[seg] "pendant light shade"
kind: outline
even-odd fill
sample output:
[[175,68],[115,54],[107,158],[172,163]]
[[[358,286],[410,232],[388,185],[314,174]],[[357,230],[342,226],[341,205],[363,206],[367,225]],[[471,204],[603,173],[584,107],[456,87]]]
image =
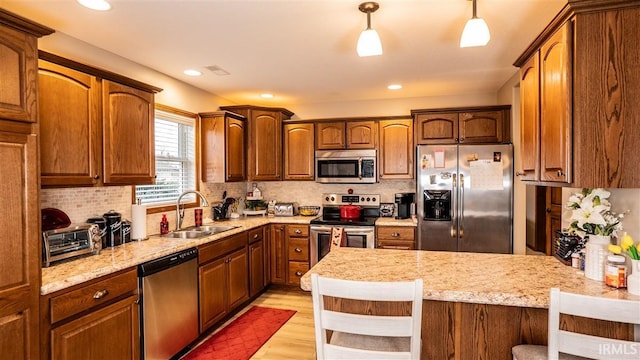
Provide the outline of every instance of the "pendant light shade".
[[380,38],[376,30],[372,29],[370,17],[372,12],[375,12],[379,8],[379,4],[374,2],[366,2],[359,5],[359,10],[367,14],[367,27],[360,35],[357,45],[357,52],[360,57],[381,55],[383,53]]
[[472,0],[473,4],[473,11],[472,18],[468,20],[465,26],[461,37],[460,44],[461,48],[467,47],[486,46],[490,39],[490,33],[487,25],[484,19],[477,17],[476,12],[476,0]]

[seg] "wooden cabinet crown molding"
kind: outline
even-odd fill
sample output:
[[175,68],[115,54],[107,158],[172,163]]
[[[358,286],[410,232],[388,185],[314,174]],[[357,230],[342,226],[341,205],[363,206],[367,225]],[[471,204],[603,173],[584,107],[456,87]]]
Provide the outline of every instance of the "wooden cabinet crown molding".
[[37,23],[1,8],[0,9],[0,24],[5,26],[10,27],[28,34],[38,37],[49,35],[55,32],[55,30],[45,26]]
[[232,105],[228,106],[221,106],[220,109],[229,111],[246,116],[244,113],[248,110],[271,111],[276,112],[280,112],[288,118],[292,117],[295,114],[289,110],[284,108],[272,107],[268,107],[249,105]]
[[163,89],[117,74],[107,70],[85,64],[54,54],[42,50],[38,50],[38,55],[40,59],[44,60],[95,76],[104,79],[109,80],[132,87],[139,90],[155,93],[161,92]]
[[495,105],[491,106],[483,106],[461,107],[435,108],[431,109],[415,109],[411,110],[411,115],[414,116],[418,114],[425,113],[435,114],[440,113],[447,113],[456,112],[460,113],[465,112],[477,112],[494,111],[507,110],[511,108],[511,105]]

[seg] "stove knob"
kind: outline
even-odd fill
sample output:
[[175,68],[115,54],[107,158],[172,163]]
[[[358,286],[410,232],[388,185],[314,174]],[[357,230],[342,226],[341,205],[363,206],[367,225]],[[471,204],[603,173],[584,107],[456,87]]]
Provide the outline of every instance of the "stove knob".
[[335,201],[335,197],[333,196],[332,195],[330,200],[333,202]]
[[374,198],[373,196],[372,201],[375,202],[376,200],[375,196]]
[[364,202],[365,198],[363,197],[361,197],[360,201],[363,202]]
[[368,196],[367,198],[367,202],[370,202],[371,200]]
[[326,200],[328,202],[330,198],[328,197],[330,196],[326,196],[325,198],[325,202]]

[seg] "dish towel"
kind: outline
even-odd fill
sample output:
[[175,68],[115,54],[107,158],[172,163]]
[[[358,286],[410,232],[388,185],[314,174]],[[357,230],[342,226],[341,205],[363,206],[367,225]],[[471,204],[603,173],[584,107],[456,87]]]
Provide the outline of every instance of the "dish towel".
[[331,232],[331,240],[330,251],[334,249],[345,245],[345,235],[344,228],[342,227],[332,227]]

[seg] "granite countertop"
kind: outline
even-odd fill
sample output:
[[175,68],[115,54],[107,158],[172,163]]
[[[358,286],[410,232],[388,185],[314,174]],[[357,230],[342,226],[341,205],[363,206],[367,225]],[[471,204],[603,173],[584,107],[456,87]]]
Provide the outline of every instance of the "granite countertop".
[[131,242],[118,246],[101,250],[100,254],[76,259],[59,263],[47,268],[42,268],[41,291],[41,296],[106,275],[125,269],[133,267],[145,262],[186,249],[199,246],[208,243],[254,228],[271,223],[309,224],[314,217],[304,216],[280,217],[252,216],[233,220],[222,221],[208,224],[238,226],[237,228],[211,236],[198,239],[185,239],[163,238],[158,235],[151,235],[148,240]]
[[565,291],[588,295],[640,300],[640,296],[628,294],[626,290],[619,290],[607,286],[602,282],[587,279],[582,273],[550,256],[470,253],[374,249],[341,248],[336,251],[332,251],[301,278],[301,289],[311,291],[311,273],[351,280],[378,281],[409,281],[421,277],[424,281],[423,298],[429,300],[488,304],[540,308],[548,308],[550,288],[557,287]]
[[417,225],[417,220],[412,218],[406,219],[396,219],[393,217],[381,217],[376,220],[375,226],[399,226],[416,227]]

